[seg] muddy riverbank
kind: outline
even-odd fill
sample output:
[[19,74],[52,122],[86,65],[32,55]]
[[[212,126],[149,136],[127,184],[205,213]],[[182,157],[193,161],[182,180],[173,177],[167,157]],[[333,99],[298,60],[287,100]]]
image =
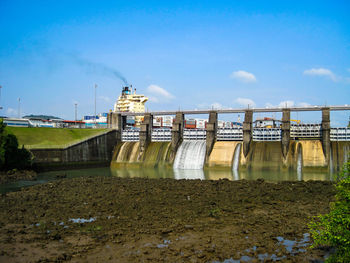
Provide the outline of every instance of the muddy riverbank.
[[0,184],[4,184],[6,183],[13,182],[21,180],[28,180],[33,181],[37,179],[37,174],[35,171],[31,170],[22,170],[12,169],[14,170],[4,171],[0,171]]
[[326,251],[319,249],[310,250],[306,247],[311,241],[308,236],[307,223],[310,217],[329,211],[329,202],[333,200],[335,190],[332,183],[319,181],[268,183],[262,180],[250,181],[243,180],[237,181],[220,180],[216,181],[130,178],[103,177],[87,177],[83,178],[66,179],[22,189],[21,191],[3,194],[0,200],[0,262],[59,262],[64,261],[79,262],[222,262],[227,259],[259,261],[266,259],[279,259],[285,262],[309,262],[313,259],[322,259]]

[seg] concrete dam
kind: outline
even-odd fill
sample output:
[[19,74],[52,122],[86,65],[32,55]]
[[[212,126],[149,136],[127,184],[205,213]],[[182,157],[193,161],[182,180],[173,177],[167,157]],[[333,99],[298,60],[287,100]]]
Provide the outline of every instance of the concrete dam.
[[[184,112],[177,112],[171,129],[165,130],[153,129],[152,124],[153,117],[152,113],[144,113],[144,120],[139,130],[125,130],[125,115],[121,113],[110,113],[108,117],[110,128],[116,129],[118,138],[111,163],[111,167],[149,167],[154,168],[171,167],[175,170],[222,169],[229,169],[234,171],[260,170],[283,171],[326,171],[335,172],[339,170],[348,159],[350,148],[350,128],[343,128],[340,133],[338,129],[334,130],[330,126],[330,114],[331,108],[322,108],[322,123],[307,133],[303,127],[292,127],[290,120],[290,109],[279,109],[283,114],[281,127],[268,130],[252,128],[254,110],[245,110],[245,118],[241,129],[227,131],[220,130],[217,126],[217,111],[208,111],[209,117],[205,130],[193,130],[189,131],[184,128]],[[226,133],[232,136],[222,136]],[[270,135],[264,137],[264,133]]]

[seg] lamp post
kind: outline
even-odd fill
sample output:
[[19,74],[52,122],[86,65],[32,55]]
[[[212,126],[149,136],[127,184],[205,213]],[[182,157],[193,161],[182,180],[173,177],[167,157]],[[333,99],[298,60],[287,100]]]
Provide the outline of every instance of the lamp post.
[[79,104],[75,103],[74,106],[75,104],[75,121],[77,121],[77,105]]
[[21,115],[20,108],[20,104],[21,100],[22,99],[18,98],[18,118],[22,118],[19,116]]
[[[0,84],[0,102],[1,104],[1,92],[2,86]],[[0,103],[0,109],[1,111],[3,108],[1,105]]]
[[97,84],[95,84],[94,88],[95,86],[95,106],[94,115],[95,129],[97,124],[96,121],[96,94]]

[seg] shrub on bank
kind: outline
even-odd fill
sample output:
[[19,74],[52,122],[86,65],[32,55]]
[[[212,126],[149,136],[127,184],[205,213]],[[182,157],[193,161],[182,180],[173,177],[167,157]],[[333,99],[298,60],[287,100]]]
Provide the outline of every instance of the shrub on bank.
[[18,148],[18,141],[15,135],[9,134],[5,131],[5,125],[2,119],[0,119],[0,170],[8,170],[16,168],[19,169],[23,169],[30,168],[32,163],[31,153],[22,146],[22,148]]
[[350,262],[350,162],[347,162],[344,166],[342,171],[339,175],[336,187],[337,191],[335,202],[331,203],[331,211],[327,214],[315,217],[309,225],[312,236],[314,240],[313,248],[322,245],[335,247],[336,253],[326,260],[329,262]]

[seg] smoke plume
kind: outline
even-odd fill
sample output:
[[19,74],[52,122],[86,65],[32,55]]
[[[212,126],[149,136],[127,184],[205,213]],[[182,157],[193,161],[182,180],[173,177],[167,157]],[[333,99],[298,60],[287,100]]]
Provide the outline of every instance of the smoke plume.
[[95,74],[99,74],[114,77],[116,77],[122,81],[126,85],[128,85],[127,79],[118,71],[104,64],[90,61],[77,56],[73,56],[74,59],[77,64],[82,67],[88,72],[86,73]]

